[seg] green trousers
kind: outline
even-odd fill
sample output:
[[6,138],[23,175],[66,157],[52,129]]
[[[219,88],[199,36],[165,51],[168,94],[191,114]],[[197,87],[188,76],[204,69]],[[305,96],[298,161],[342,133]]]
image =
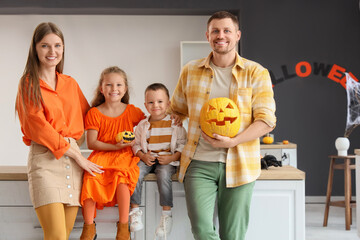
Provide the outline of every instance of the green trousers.
[[[192,160],[188,168],[185,176],[184,183],[188,215],[190,219],[193,235],[196,240],[241,240],[245,239],[245,235],[248,227],[250,206],[253,189],[255,182],[250,183],[234,188],[226,188],[225,164],[223,163]],[[216,200],[217,200],[219,227],[219,236],[215,228],[213,218]]]

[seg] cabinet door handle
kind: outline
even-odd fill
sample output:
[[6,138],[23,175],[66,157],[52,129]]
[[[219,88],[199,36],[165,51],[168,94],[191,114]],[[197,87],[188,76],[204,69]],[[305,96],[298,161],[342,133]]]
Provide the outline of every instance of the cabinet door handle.
[[84,227],[82,226],[74,226],[73,229],[74,230],[82,229]]
[[[40,229],[43,228],[39,225],[36,225],[35,224],[34,229]],[[80,226],[74,226],[73,229],[81,229],[84,227]]]

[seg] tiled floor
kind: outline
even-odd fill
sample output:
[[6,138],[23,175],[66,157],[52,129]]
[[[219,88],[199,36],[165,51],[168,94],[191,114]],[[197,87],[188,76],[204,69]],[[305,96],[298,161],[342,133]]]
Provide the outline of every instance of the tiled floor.
[[357,235],[356,220],[356,209],[353,209],[353,222],[351,226],[351,230],[347,231],[345,229],[345,209],[337,207],[330,207],[328,223],[328,227],[323,227],[323,220],[324,214],[325,204],[306,204],[306,212],[305,216],[306,220],[306,240],[358,240],[360,239]]

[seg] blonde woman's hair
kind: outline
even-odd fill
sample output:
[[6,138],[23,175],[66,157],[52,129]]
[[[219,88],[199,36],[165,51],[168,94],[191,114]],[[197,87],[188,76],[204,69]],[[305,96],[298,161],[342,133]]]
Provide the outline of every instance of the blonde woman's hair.
[[121,75],[123,78],[125,82],[125,86],[127,87],[127,90],[123,97],[122,96],[121,102],[126,103],[124,104],[129,104],[129,98],[130,100],[129,92],[128,81],[126,73],[123,70],[116,66],[112,66],[107,68],[101,73],[99,82],[97,87],[95,91],[95,96],[91,102],[91,106],[94,107],[96,107],[100,105],[105,102],[105,98],[103,94],[101,92],[101,88],[105,75],[112,73],[116,73]]
[[[39,107],[43,101],[40,89],[40,82],[39,78],[40,62],[36,50],[36,44],[40,42],[45,36],[52,33],[58,36],[62,41],[64,46],[64,39],[63,34],[59,28],[53,23],[49,22],[44,22],[39,24],[34,31],[30,46],[26,65],[22,76],[19,83],[17,96],[16,101],[16,111],[20,100],[22,103],[26,112],[26,106],[25,101],[34,106]],[[62,59],[56,67],[56,71],[60,73],[64,72],[63,71],[65,46],[64,49]]]

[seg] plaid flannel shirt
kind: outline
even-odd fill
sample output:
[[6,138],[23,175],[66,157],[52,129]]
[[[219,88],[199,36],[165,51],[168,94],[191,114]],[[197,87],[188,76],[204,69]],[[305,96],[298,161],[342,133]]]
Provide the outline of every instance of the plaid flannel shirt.
[[[192,61],[185,65],[181,72],[180,77],[171,99],[171,111],[189,119],[188,132],[188,140],[183,150],[180,162],[179,181],[182,182],[188,167],[195,152],[201,132],[199,120],[200,118],[200,111],[204,103],[208,101],[214,73],[209,64],[212,57],[212,53],[206,58]],[[229,97],[238,105],[240,112],[241,124],[239,132],[242,131],[255,121],[260,120],[264,122],[271,127],[275,127],[276,120],[275,113],[275,102],[273,97],[273,93],[271,79],[267,70],[259,64],[241,57],[237,53],[234,67],[232,69],[232,80],[229,91]],[[240,144],[235,147],[228,149],[226,161],[226,183],[227,187],[237,187],[256,180],[260,174],[261,170],[260,161],[260,147],[259,138],[255,140]]]

